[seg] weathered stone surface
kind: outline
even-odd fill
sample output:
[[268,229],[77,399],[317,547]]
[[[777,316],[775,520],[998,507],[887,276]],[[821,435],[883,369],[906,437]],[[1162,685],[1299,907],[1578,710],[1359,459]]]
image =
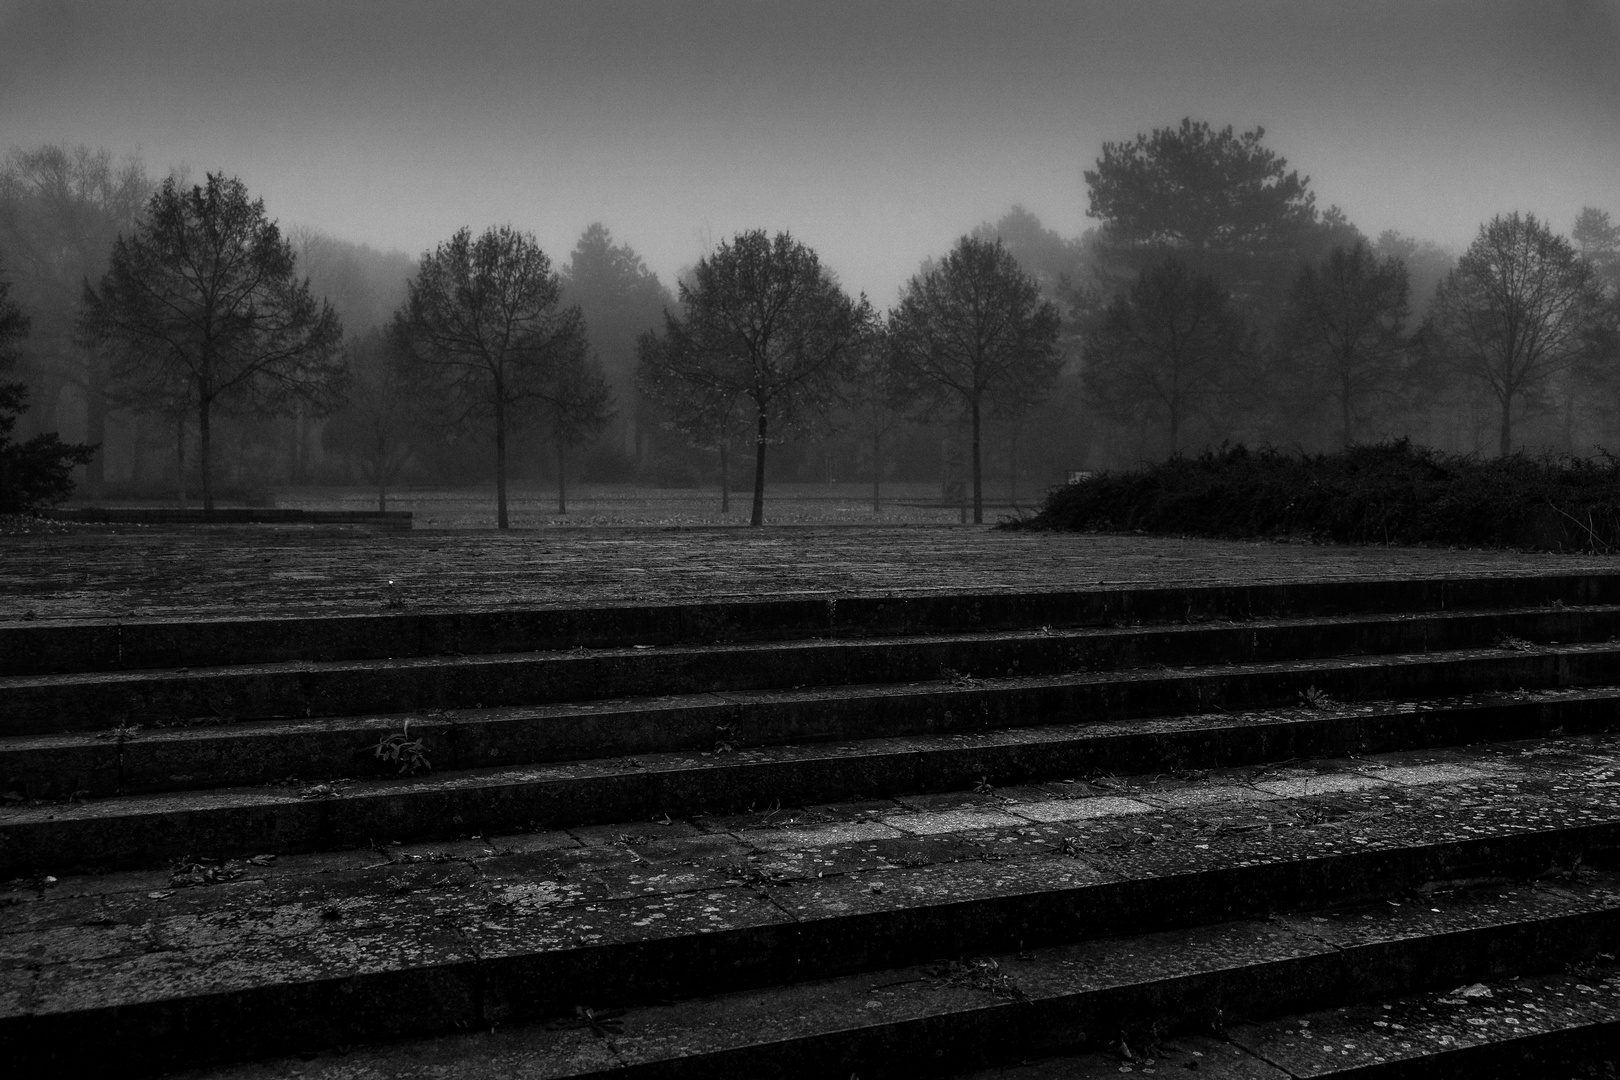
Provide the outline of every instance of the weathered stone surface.
[[1234,1029],[1229,1036],[1236,1045],[1300,1078],[1343,1075],[1495,1077],[1578,1075],[1564,1069],[1584,1063],[1598,1068],[1613,1058],[1616,1034],[1620,1034],[1620,979],[1610,966],[1608,971],[1467,985],[1377,1005],[1371,1002]]
[[[0,681],[1,866],[16,877],[0,894],[0,1045],[30,1073],[130,1074],[313,1053],[286,1068],[345,1075],[907,1076],[1006,1067],[1136,1070],[1193,1064],[1236,1077],[1341,1067],[1289,1045],[1217,1043],[1208,1032],[1263,1029],[1279,1015],[1395,1001],[1611,957],[1619,946],[1620,702],[1620,574],[1286,583],[997,593],[992,573],[972,594],[814,595],[584,608],[517,606],[436,610],[393,592],[384,611],[352,616],[317,598],[314,619],[155,626],[143,653],[139,618],[76,638],[47,618],[0,628],[18,642],[61,640],[69,671],[39,676],[38,649]],[[1499,1040],[1521,1063],[1571,1060],[1611,1022],[1591,1003],[1549,1014],[1531,1036]],[[189,671],[113,667],[170,662],[212,635],[219,659],[246,650],[267,663]],[[1345,1058],[1353,1066],[1396,1070],[1481,1059],[1447,1054],[1407,1064]]]

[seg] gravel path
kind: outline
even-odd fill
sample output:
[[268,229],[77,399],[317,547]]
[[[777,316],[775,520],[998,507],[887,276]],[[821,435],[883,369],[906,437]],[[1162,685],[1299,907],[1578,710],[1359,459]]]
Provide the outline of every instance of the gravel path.
[[416,532],[401,534],[247,526],[180,529],[79,530],[29,535],[0,535],[0,620],[371,612],[402,604],[425,611],[814,592],[836,594],[936,590],[1074,588],[1101,584],[1227,582],[1617,569],[1620,562],[1603,556],[1389,547],[1345,547],[1150,537],[1001,532],[973,527],[826,527],[552,530],[541,532]]

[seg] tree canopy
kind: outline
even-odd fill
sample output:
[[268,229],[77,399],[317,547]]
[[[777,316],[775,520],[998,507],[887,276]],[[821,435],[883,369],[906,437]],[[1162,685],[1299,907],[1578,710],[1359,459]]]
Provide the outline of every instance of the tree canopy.
[[1620,226],[1613,223],[1609,212],[1592,207],[1584,207],[1577,217],[1572,231],[1571,238],[1579,253],[1590,262],[1610,291],[1620,292]]
[[825,420],[840,400],[840,387],[856,360],[861,339],[869,330],[873,312],[864,297],[851,301],[812,250],[784,232],[772,237],[760,230],[740,234],[701,260],[680,287],[681,314],[666,313],[664,338],[641,350],[641,384],[698,421],[707,416],[722,426],[734,407],[746,401],[755,438],[755,473],[751,525],[762,526],[767,442],[784,428],[807,428]]
[[1253,251],[1285,239],[1317,223],[1314,194],[1309,191],[1309,178],[1288,169],[1286,160],[1262,144],[1263,127],[1237,134],[1230,125],[1217,131],[1207,123],[1186,118],[1175,128],[1161,128],[1128,142],[1105,142],[1095,169],[1083,173],[1089,195],[1088,215],[1102,220],[1105,238],[1113,244],[1194,250]]
[[178,399],[197,412],[203,507],[212,511],[211,420],[216,409],[232,414],[279,415],[298,400],[324,412],[341,403],[346,377],[338,352],[343,331],[330,304],[314,299],[307,281],[297,277],[294,250],[240,180],[210,173],[204,183],[185,190],[171,177],[155,193],[132,233],[115,240],[99,288],[85,283],[80,325],[81,340],[110,354],[114,379],[155,410]]
[[[20,444],[11,439],[18,415],[26,409],[28,390],[24,383],[0,382],[0,513],[14,513],[61,501],[73,492],[72,468],[87,463],[95,449],[91,446],[63,444],[55,433],[40,434]],[[9,297],[11,285],[0,264],[0,376],[8,372],[18,364],[18,347],[29,331],[29,320]]]
[[1335,207],[1319,214],[1308,181],[1263,143],[1265,132],[1261,126],[1242,133],[1186,118],[1176,127],[1160,128],[1129,141],[1105,143],[1095,168],[1084,173],[1089,199],[1087,214],[1102,221],[1100,252],[1117,277],[1126,281],[1172,253],[1195,273],[1213,275],[1267,325],[1276,314],[1300,265],[1317,260],[1335,244],[1351,244],[1358,235]]
[[996,408],[1013,411],[1050,387],[1063,365],[1056,346],[1060,325],[1058,312],[999,240],[992,242],[966,236],[933,268],[910,280],[888,321],[899,377],[917,389],[923,401],[933,409],[958,407],[970,426],[974,522],[983,523],[981,438],[985,411]]
[[415,366],[425,398],[440,405],[442,422],[456,426],[489,424],[495,439],[498,528],[509,528],[507,500],[507,441],[509,433],[534,421],[560,372],[587,346],[585,322],[578,306],[563,306],[560,279],[532,235],[506,226],[489,228],[475,239],[466,227],[422,257],[404,303],[393,319],[391,334]]
[[[73,385],[85,396],[87,436],[93,445],[103,442],[108,404],[106,359],[83,347],[74,334],[84,281],[97,281],[106,270],[108,254],[119,233],[130,231],[155,187],[137,158],[115,163],[110,152],[81,146],[45,145],[30,149],[13,149],[0,165],[0,248],[6,251],[15,280],[17,301],[31,316],[29,383],[49,407],[61,385]],[[95,492],[102,482],[103,462],[98,454],[87,464],[86,483]]]
[[593,223],[582,233],[562,273],[565,301],[579,305],[586,321],[592,349],[600,361],[603,374],[619,406],[619,422],[614,423],[614,432],[628,456],[639,456],[644,419],[635,380],[640,335],[662,327],[664,310],[674,304],[674,297],[630,246],[615,243],[610,231],[600,223]]

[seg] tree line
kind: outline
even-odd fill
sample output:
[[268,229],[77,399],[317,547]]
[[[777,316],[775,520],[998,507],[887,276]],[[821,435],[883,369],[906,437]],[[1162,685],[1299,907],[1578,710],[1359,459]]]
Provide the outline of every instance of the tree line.
[[[787,233],[745,232],[715,246],[668,291],[633,252],[594,224],[559,268],[528,234],[510,227],[460,231],[413,262],[276,225],[236,177],[149,179],[137,164],[80,148],[14,152],[0,171],[0,276],[0,288],[0,364],[16,369],[23,349],[86,400],[86,445],[30,441],[33,467],[50,458],[58,499],[77,464],[94,490],[108,412],[132,415],[169,434],[184,500],[188,444],[204,507],[213,506],[217,423],[290,425],[295,477],[312,430],[378,488],[379,508],[408,466],[488,455],[500,527],[506,527],[511,446],[551,448],[560,512],[566,512],[569,461],[583,449],[609,446],[638,459],[709,454],[727,503],[739,452],[752,467],[751,523],[763,523],[769,446],[814,442],[858,453],[879,507],[881,480],[905,457],[914,470],[920,430],[960,430],[965,501],[982,521],[988,458],[1016,479],[1021,438],[1046,465],[1161,455],[1222,441],[1349,445],[1462,416],[1492,426],[1496,451],[1509,453],[1524,423],[1562,411],[1569,443],[1577,420],[1609,418],[1620,335],[1620,232],[1602,210],[1585,209],[1566,239],[1531,214],[1497,216],[1460,257],[1389,232],[1370,242],[1335,208],[1318,210],[1309,182],[1266,145],[1262,128],[1241,133],[1190,120],[1105,147],[1084,179],[1096,228],[1067,241],[1018,208],[924,263],[886,313],[845,293],[814,251]],[[9,383],[0,402],[0,463],[21,452],[10,434],[35,384]]]
[[[485,434],[493,444],[497,527],[508,528],[507,439],[529,425],[543,425],[556,449],[560,512],[566,512],[565,465],[568,449],[601,429],[615,413],[615,395],[591,346],[582,308],[565,303],[560,277],[531,235],[506,226],[459,232],[422,257],[387,325],[347,342],[331,302],[314,297],[291,243],[239,179],[209,173],[200,185],[164,179],[128,230],[114,237],[99,281],[84,280],[71,339],[104,366],[113,401],[134,412],[168,418],[183,462],[188,425],[194,425],[203,508],[214,509],[212,432],[218,415],[277,416],[299,409],[321,417],[344,407],[356,414],[381,505],[413,425],[424,421]],[[964,238],[937,268],[917,277],[886,321],[863,298],[851,300],[810,249],[786,233],[747,232],[719,245],[680,286],[678,313],[664,310],[664,332],[639,339],[636,386],[663,407],[670,425],[706,445],[722,445],[745,429],[754,443],[753,525],[763,524],[767,445],[783,432],[825,429],[838,408],[862,400],[919,410],[959,407],[973,419],[973,518],[983,521],[978,435],[981,412],[1037,397],[1057,373],[1057,312],[999,243]],[[90,447],[63,448],[62,465],[81,462]]]
[[1187,448],[1190,428],[1199,443],[1233,440],[1310,443],[1304,424],[1328,430],[1342,446],[1392,434],[1389,419],[1451,399],[1472,398],[1494,414],[1495,449],[1504,456],[1514,448],[1516,427],[1559,395],[1572,411],[1578,401],[1613,399],[1620,356],[1620,233],[1604,211],[1584,209],[1570,241],[1530,213],[1495,216],[1421,299],[1425,314],[1413,321],[1409,260],[1417,245],[1390,233],[1370,245],[1335,207],[1319,213],[1308,183],[1263,143],[1263,128],[1241,133],[1187,120],[1128,142],[1106,144],[1095,169],[1086,173],[1091,215],[1097,219],[1098,285],[1074,302],[1082,340],[1082,382],[1087,403],[1108,421],[1160,431],[1160,448],[1174,454]]

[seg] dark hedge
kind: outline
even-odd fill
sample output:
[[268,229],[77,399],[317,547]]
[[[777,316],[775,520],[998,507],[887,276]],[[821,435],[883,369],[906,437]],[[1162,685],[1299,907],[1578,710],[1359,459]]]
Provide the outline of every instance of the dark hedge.
[[1620,547],[1620,461],[1606,453],[1591,459],[1552,454],[1488,459],[1433,451],[1403,440],[1317,455],[1231,447],[1127,471],[1106,472],[1053,491],[1040,513],[1009,527],[1104,532],[1136,532],[1233,538],[1299,538],[1322,542],[1521,548],[1608,553]]

